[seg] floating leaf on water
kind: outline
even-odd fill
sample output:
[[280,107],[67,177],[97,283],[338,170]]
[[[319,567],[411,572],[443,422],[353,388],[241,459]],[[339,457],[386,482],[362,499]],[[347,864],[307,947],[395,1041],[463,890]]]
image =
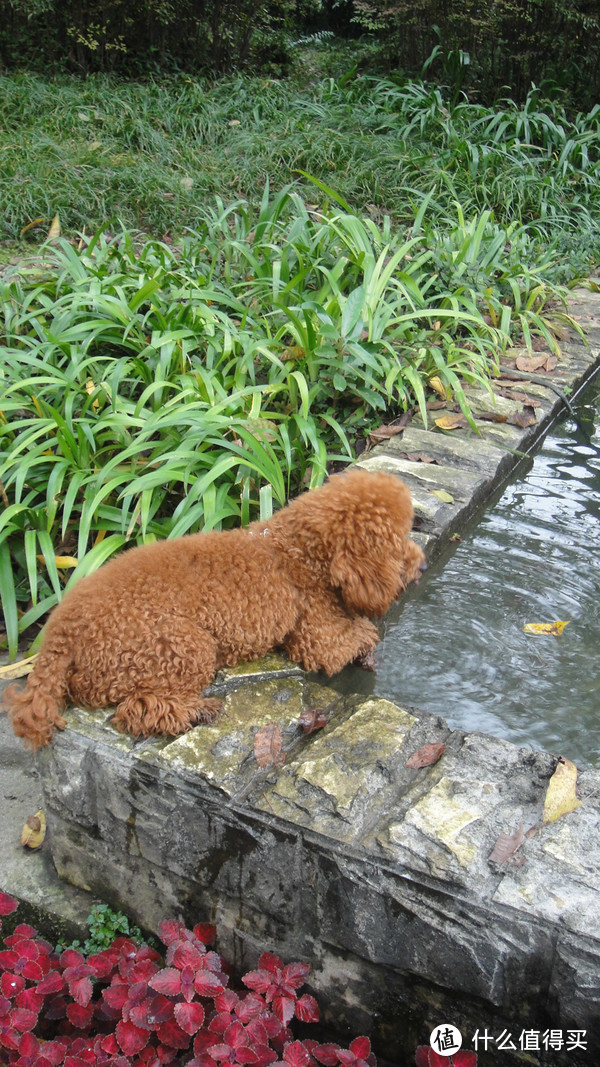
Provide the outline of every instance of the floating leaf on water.
[[561,757],[554,773],[550,779],[545,799],[543,815],[543,824],[555,822],[559,817],[570,813],[578,808],[582,802],[576,797],[577,773],[577,766],[570,761]]
[[451,504],[454,503],[454,497],[450,493],[442,489],[437,490],[431,490],[432,495],[434,495],[443,502]]
[[44,840],[46,832],[46,821],[44,812],[41,808],[35,815],[28,817],[22,831],[21,838],[21,845],[26,848],[32,851],[40,848]]
[[412,769],[420,769],[435,764],[441,757],[445,750],[446,746],[444,743],[428,743],[423,746],[412,755],[406,762],[405,767]]
[[569,624],[568,621],[556,621],[552,623],[528,623],[523,626],[523,632],[529,634],[539,635],[539,634],[560,636],[563,632],[565,627]]

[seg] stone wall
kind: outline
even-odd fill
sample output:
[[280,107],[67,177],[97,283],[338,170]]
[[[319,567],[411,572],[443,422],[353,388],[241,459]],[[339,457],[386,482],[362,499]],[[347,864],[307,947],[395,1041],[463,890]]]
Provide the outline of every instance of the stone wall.
[[[487,1050],[482,1063],[592,1064],[599,1059],[600,1007],[600,771],[580,774],[581,807],[527,838],[513,859],[500,867],[488,861],[498,835],[540,825],[544,797],[557,758],[479,734],[450,730],[445,721],[388,701],[345,698],[274,656],[265,662],[223,673],[214,689],[225,697],[225,713],[214,725],[198,727],[182,738],[138,742],[114,733],[107,713],[70,712],[68,727],[40,757],[53,858],[60,877],[126,910],[140,925],[153,930],[166,915],[217,923],[220,949],[241,969],[253,966],[264,948],[312,964],[311,982],[332,1032],[340,1037],[369,1032],[380,1055],[393,1064],[411,1063],[415,1049],[441,1021],[459,1025],[470,1048],[472,1032],[555,1028],[587,1029],[590,1051],[553,1054]],[[481,434],[466,428],[450,434],[434,433],[415,422],[403,434],[360,458],[361,466],[394,471],[409,484],[417,509],[417,535],[431,554],[447,546],[451,533],[470,522],[562,409],[556,390],[577,391],[598,365],[600,344],[599,295],[579,292],[570,309],[588,329],[590,348],[574,335],[563,346],[563,358],[546,382],[501,380],[490,394],[471,390],[469,397]],[[252,751],[257,729],[273,722],[281,727],[286,757],[283,766],[260,769]],[[438,764],[419,770],[407,769],[406,759],[424,744],[439,740],[447,746]],[[328,719],[326,728],[305,737],[299,722],[303,709],[324,709]],[[536,423],[523,429],[513,422],[523,389],[535,402]],[[482,420],[489,411],[506,415],[506,423]],[[439,501],[438,489],[446,489],[451,501]]]

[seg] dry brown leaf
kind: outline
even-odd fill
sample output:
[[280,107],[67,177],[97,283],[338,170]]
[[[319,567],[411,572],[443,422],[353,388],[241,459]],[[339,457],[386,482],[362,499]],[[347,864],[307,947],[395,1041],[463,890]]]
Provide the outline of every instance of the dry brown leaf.
[[528,356],[529,355],[523,355],[516,357],[515,364],[518,369],[527,373],[534,373],[543,368],[547,358],[548,353],[540,353],[540,354]]
[[412,462],[432,464],[439,464],[439,461],[433,457],[416,453],[402,452],[400,453],[396,453],[397,457]]
[[296,345],[284,349],[281,353],[281,359],[284,361],[293,361],[302,359],[306,356],[305,350],[302,346]]
[[552,823],[562,816],[570,813],[578,808],[582,802],[576,797],[577,773],[577,767],[570,761],[561,757],[554,773],[550,779],[545,799],[543,815],[543,824]]
[[405,427],[389,424],[387,425],[383,425],[369,432],[368,436],[370,441],[375,444],[393,437],[402,432]]
[[307,735],[317,730],[321,729],[327,724],[328,718],[326,714],[322,709],[314,708],[309,708],[304,710],[300,717],[300,721],[304,734]]
[[537,420],[533,407],[525,405],[521,412],[516,413],[509,418],[509,423],[517,426],[523,429],[536,424]]
[[445,750],[446,745],[442,743],[430,743],[424,745],[411,756],[406,762],[405,767],[412,769],[420,769],[435,764],[441,757]]
[[24,677],[30,673],[33,669],[39,654],[39,652],[29,657],[11,664],[0,667],[0,679],[5,680],[12,680]]
[[44,812],[41,808],[35,815],[28,817],[21,833],[21,845],[31,851],[36,850],[40,848],[44,840],[46,832],[46,821]]
[[493,850],[488,858],[488,862],[502,865],[507,863],[514,855],[523,843],[525,839],[525,835],[522,822],[515,833],[511,835],[505,833],[501,833],[496,842]]
[[534,408],[541,406],[541,401],[538,399],[530,396],[524,392],[509,387],[505,388],[498,388],[496,391],[499,395],[517,403],[522,403]]
[[447,415],[435,420],[435,425],[444,430],[451,431],[462,428],[466,428],[468,424],[467,420],[462,413],[458,414]]
[[476,415],[476,419],[479,420],[488,421],[496,423],[506,423],[508,419],[508,415],[497,412],[481,412]]
[[279,767],[285,762],[286,756],[282,751],[283,740],[280,727],[276,724],[268,724],[257,731],[254,738],[254,756],[259,767],[264,768],[271,766]]

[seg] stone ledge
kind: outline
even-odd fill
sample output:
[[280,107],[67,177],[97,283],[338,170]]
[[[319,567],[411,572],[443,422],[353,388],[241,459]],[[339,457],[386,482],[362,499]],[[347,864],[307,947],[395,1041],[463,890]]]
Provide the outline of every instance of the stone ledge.
[[[478,1028],[582,1027],[597,1034],[600,1017],[600,859],[598,836],[600,774],[591,770],[581,775],[582,807],[524,844],[515,863],[502,872],[486,862],[498,835],[537,823],[554,758],[481,735],[450,731],[443,720],[381,700],[342,699],[319,680],[272,659],[223,673],[213,688],[225,697],[226,714],[216,725],[199,727],[184,738],[138,742],[114,733],[107,713],[71,712],[68,727],[40,757],[54,861],[61,877],[128,911],[143,927],[152,928],[167,914],[216,921],[222,950],[238,967],[251,967],[264,947],[313,963],[312,981],[330,1026],[341,1036],[364,1031],[371,1033],[380,1053],[400,1064],[441,1019],[450,1019],[468,1034]],[[402,435],[361,458],[361,465],[394,470],[414,491],[420,538],[434,554],[471,519],[536,443],[561,411],[561,401],[545,384],[525,387],[539,402],[537,424],[529,429],[481,421],[481,437],[466,429],[445,434],[412,424]],[[593,342],[588,349],[576,338],[563,346],[564,360],[552,381],[577,393],[600,361],[599,296],[578,291],[572,305]],[[280,725],[287,758],[282,768],[257,768],[252,754],[255,730],[268,722]],[[409,772],[405,758],[427,741],[445,741],[447,750],[435,767]],[[323,731],[304,738],[298,723],[301,711],[316,704],[330,709],[330,721]],[[522,1054],[489,1052],[486,1063],[522,1063]],[[473,391],[474,411],[490,410],[491,397]],[[591,1055],[568,1053],[569,1067],[592,1063]],[[538,1055],[527,1062],[556,1065],[562,1057]],[[403,458],[405,452],[432,456],[435,465]],[[445,504],[432,493],[444,488],[454,500]],[[497,410],[507,410],[506,398],[497,397]]]

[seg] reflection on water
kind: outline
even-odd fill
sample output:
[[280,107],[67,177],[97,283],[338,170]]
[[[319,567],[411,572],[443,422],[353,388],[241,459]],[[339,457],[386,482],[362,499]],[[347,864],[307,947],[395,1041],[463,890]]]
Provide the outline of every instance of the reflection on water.
[[[490,510],[442,569],[431,568],[426,577],[385,620],[384,639],[377,650],[377,673],[369,676],[352,669],[352,686],[444,716],[452,727],[489,732],[519,744],[547,749],[584,765],[600,763],[600,683],[598,665],[600,646],[600,426],[600,397],[598,384],[590,386],[580,405],[584,431],[568,420],[549,436],[526,478],[508,487],[499,503]],[[525,622],[549,622],[570,620],[562,636],[527,636],[521,631]]]

